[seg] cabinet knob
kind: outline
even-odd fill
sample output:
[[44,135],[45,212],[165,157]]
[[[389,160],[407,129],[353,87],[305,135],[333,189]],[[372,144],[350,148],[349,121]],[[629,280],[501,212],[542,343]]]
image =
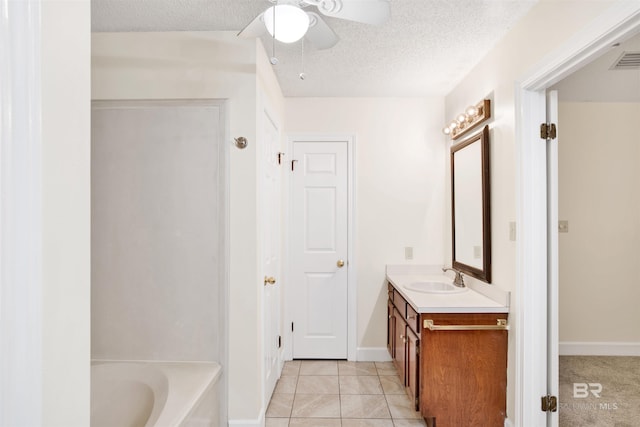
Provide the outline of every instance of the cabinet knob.
[[336,266],[340,268],[344,267],[345,263],[344,260],[340,259],[341,260],[338,260],[336,264],[338,265]]
[[264,285],[274,285],[276,283],[276,279],[273,277],[269,277],[265,276],[264,281]]

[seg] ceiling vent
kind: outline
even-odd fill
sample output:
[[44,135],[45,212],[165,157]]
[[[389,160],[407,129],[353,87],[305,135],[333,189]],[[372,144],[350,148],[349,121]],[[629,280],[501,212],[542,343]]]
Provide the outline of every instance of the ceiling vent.
[[613,70],[635,70],[640,69],[640,52],[624,52],[614,63],[610,69]]

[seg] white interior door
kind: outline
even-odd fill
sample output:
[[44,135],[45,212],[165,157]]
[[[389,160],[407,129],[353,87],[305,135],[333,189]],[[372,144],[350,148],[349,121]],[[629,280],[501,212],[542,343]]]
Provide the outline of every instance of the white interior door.
[[261,152],[260,200],[262,247],[262,266],[264,277],[263,296],[264,368],[265,382],[264,396],[265,404],[268,404],[280,374],[280,355],[281,339],[280,322],[281,256],[281,170],[278,158],[280,147],[280,136],[279,129],[272,115],[265,108],[261,118],[261,125],[262,138],[259,148]]
[[293,142],[292,211],[291,278],[293,333],[293,358],[347,359],[348,281],[348,152],[347,141],[337,142]]
[[[547,227],[548,231],[547,240],[547,270],[548,274],[547,283],[547,374],[548,394],[559,398],[559,369],[558,348],[559,344],[558,327],[558,297],[559,275],[558,226],[558,151],[559,133],[556,129],[556,139],[547,139]],[[546,107],[547,123],[558,124],[558,91],[549,91],[547,95]],[[558,427],[558,412],[548,412],[547,427]]]

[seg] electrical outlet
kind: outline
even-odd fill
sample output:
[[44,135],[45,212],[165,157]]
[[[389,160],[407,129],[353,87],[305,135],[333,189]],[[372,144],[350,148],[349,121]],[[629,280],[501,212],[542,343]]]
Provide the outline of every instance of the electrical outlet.
[[509,240],[512,241],[516,241],[516,222],[509,222]]
[[413,247],[405,247],[405,259],[408,260],[412,260],[413,258]]
[[558,232],[561,233],[568,233],[569,231],[569,224],[568,220],[560,220],[558,224]]

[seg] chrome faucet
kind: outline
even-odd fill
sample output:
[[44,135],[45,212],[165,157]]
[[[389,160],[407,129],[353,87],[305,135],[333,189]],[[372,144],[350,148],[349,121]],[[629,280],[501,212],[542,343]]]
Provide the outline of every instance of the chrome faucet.
[[448,271],[452,271],[456,274],[454,279],[453,282],[454,285],[460,287],[465,287],[465,285],[462,272],[458,270],[451,268],[442,268],[443,273],[444,272]]

